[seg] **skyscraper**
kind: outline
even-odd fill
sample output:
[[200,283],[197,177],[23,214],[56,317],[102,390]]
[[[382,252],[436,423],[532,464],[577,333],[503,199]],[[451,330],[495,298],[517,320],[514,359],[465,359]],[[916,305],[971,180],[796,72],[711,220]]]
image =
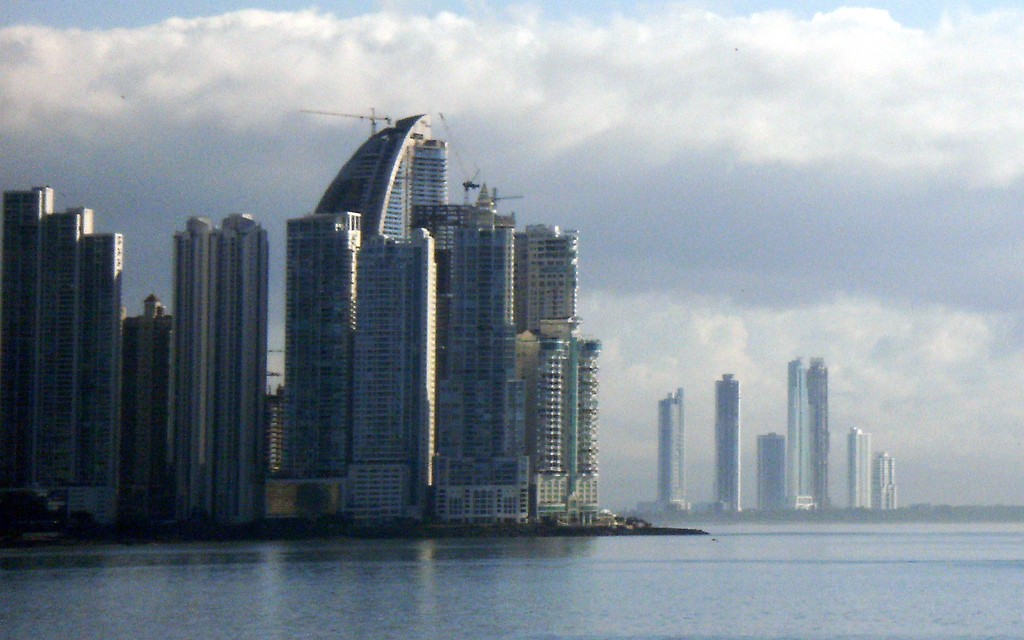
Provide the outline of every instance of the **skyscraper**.
[[415,205],[443,204],[447,202],[447,143],[433,139],[426,115],[410,116],[373,135],[351,156],[328,187],[315,210],[319,214],[341,214],[352,211],[362,214],[363,236],[380,235],[397,238],[407,237],[412,209]]
[[811,425],[806,372],[801,358],[797,358],[788,364],[788,408],[787,453],[786,459],[787,471],[787,500],[791,508],[802,509],[814,508],[812,465],[812,446]]
[[658,402],[658,433],[657,502],[663,510],[687,508],[685,477],[684,390],[680,388]]
[[435,258],[437,282],[436,293],[437,314],[436,319],[436,368],[438,384],[446,378],[449,371],[448,360],[450,327],[453,295],[452,282],[452,258],[455,240],[458,230],[468,225],[473,226],[479,216],[493,216],[496,226],[515,228],[514,215],[498,215],[494,208],[482,202],[475,204],[448,204],[418,205],[413,208],[412,228],[425,228],[435,240]]
[[536,507],[533,514],[542,518],[551,517],[573,523],[586,523],[593,520],[598,510],[597,428],[598,408],[598,360],[601,346],[598,341],[580,336],[572,321],[544,320],[537,334],[531,331],[522,332],[517,339],[517,369],[524,382],[526,445],[536,497]]
[[822,358],[811,358],[806,374],[808,401],[808,430],[810,437],[809,446],[810,450],[811,494],[817,509],[826,509],[830,507],[828,475],[828,462],[830,446],[829,433],[828,388],[828,370]]
[[578,234],[574,231],[563,231],[558,226],[540,225],[529,225],[526,229],[515,234],[515,313],[517,334],[527,330],[539,333],[542,320],[575,320],[577,315],[578,277]]
[[516,341],[513,310],[513,278],[514,260],[513,229],[492,213],[481,209],[454,231],[450,262],[451,298],[445,379],[439,383],[436,476],[436,511],[442,520],[469,522],[522,521],[528,517],[528,463],[525,455],[523,382],[516,376]]
[[229,524],[247,523],[263,516],[265,466],[263,429],[266,374],[268,244],[266,233],[249,215],[234,214],[225,218],[219,230],[208,218],[191,218],[185,231],[175,234],[173,416],[174,461],[176,477],[176,511],[178,519],[201,518]]
[[734,379],[733,374],[723,374],[722,379],[716,382],[716,475],[715,490],[716,500],[720,508],[727,511],[741,511],[741,505],[740,394],[739,380]]
[[428,488],[432,481],[435,415],[435,285],[433,240],[424,229],[415,229],[408,241],[375,236],[366,239],[359,253],[357,327],[354,352],[355,358],[352,463],[349,470],[350,502],[349,511],[354,518],[376,521],[423,517],[426,513]]
[[361,241],[359,214],[315,214],[287,221],[285,352],[285,436],[281,476],[298,479],[341,478],[347,474],[347,463],[351,454],[353,386],[353,354],[356,318],[356,264]]
[[99,522],[111,522],[115,515],[118,468],[118,439],[120,420],[120,316],[123,240],[119,234],[93,234],[93,212],[85,207],[54,213],[53,189],[39,186],[28,191],[4,192],[2,312],[0,383],[0,486],[60,490],[66,498],[68,511],[89,511]]
[[872,508],[880,510],[894,510],[898,508],[897,489],[895,482],[895,466],[894,459],[885,452],[880,452],[875,455],[872,466],[872,485],[871,494]]
[[856,428],[851,428],[847,439],[848,465],[848,507],[853,508],[871,508],[872,504],[871,435]]
[[269,478],[276,478],[282,476],[284,457],[285,416],[284,386],[279,384],[276,388],[267,392],[265,402],[265,423],[264,421],[266,469]]
[[786,509],[785,442],[785,438],[781,435],[773,433],[759,435],[757,439],[758,481],[758,508],[763,511],[773,511]]
[[166,313],[163,305],[154,294],[145,298],[143,315],[124,319],[123,323],[121,445],[120,516],[129,521],[163,520],[173,518],[173,482],[170,474],[169,421],[168,407],[170,384],[172,317]]

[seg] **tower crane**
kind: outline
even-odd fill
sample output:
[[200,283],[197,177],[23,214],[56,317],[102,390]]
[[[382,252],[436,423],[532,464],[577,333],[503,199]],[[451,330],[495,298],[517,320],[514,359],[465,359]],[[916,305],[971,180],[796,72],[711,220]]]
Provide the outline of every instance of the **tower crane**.
[[374,108],[370,108],[370,115],[360,114],[354,114],[315,110],[300,109],[300,112],[310,114],[353,118],[365,120],[369,120],[371,127],[371,137],[377,133],[377,121],[385,121],[389,127],[392,123],[392,119],[389,116],[377,114]]
[[[453,133],[443,113],[438,111],[438,115],[445,130],[447,139],[452,143],[452,152],[463,176],[467,176],[468,173],[460,155],[458,150],[458,146],[454,140]],[[467,179],[461,183],[464,190],[464,204],[468,204],[469,200],[469,191],[473,189],[479,189],[482,185],[476,181],[481,171],[477,168],[472,177]]]

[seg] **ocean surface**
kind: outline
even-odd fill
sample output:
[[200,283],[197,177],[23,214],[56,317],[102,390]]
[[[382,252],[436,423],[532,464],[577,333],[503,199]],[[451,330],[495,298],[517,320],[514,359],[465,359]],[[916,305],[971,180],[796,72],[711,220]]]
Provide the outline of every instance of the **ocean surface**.
[[1024,525],[904,525],[711,526],[708,537],[661,537],[407,541],[335,541],[115,546],[66,549],[0,550],[0,639],[400,638],[663,639],[684,638],[1024,638]]

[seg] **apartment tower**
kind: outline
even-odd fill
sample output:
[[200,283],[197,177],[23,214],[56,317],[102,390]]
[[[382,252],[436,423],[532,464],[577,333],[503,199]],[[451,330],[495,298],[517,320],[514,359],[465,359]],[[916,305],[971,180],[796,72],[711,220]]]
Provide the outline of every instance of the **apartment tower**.
[[263,517],[265,464],[264,447],[264,411],[266,376],[268,246],[266,232],[248,215],[234,214],[224,219],[219,229],[206,218],[190,218],[184,231],[175,234],[173,385],[172,395],[174,458],[176,482],[176,514],[179,519],[202,519],[224,524],[244,524]]
[[757,474],[758,508],[762,511],[774,511],[786,509],[785,439],[782,435],[773,433],[758,435],[757,442]]
[[715,431],[716,457],[715,496],[720,510],[737,512],[741,510],[741,460],[740,437],[741,430],[740,411],[740,384],[732,374],[724,374],[721,380],[716,381],[716,418]]
[[94,234],[92,209],[78,208],[55,213],[53,189],[39,186],[27,191],[4,192],[3,229],[0,390],[0,487],[56,490],[66,502],[67,512],[85,511],[104,524],[115,518],[120,415],[121,279],[124,240],[120,234]]
[[684,389],[680,388],[673,393],[669,393],[667,397],[658,401],[658,456],[657,479],[657,502],[660,508],[664,510],[687,509],[685,475]]
[[872,507],[871,435],[856,428],[851,428],[847,438],[848,468],[847,478],[848,490],[848,506],[852,509],[866,509]]
[[172,332],[172,318],[155,294],[145,298],[142,315],[126,318],[123,323],[120,497],[119,516],[127,521],[167,520],[173,518],[173,480],[171,474],[168,440],[170,434],[169,403]]

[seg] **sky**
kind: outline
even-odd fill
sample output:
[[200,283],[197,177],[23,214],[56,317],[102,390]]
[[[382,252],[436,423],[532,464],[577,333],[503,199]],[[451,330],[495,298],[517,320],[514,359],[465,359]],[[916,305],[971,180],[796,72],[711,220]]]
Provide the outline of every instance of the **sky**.
[[516,199],[503,202],[521,224],[555,224],[580,231],[581,328],[601,341],[601,502],[618,510],[655,497],[656,401],[678,387],[685,388],[689,499],[699,503],[712,498],[714,380],[733,372],[742,385],[743,506],[756,506],[756,435],[786,430],[786,365],[793,357],[824,357],[831,375],[831,499],[846,505],[846,434],[855,426],[872,434],[874,448],[894,456],[901,503],[1021,504],[1024,481],[1024,224],[1024,7],[1011,3],[893,3],[856,7],[824,2],[587,3],[572,9],[504,2],[410,2],[331,4],[218,2],[44,3],[9,1],[0,5],[0,187],[7,190],[50,184],[60,207],[85,206],[95,209],[97,229],[125,234],[124,303],[133,316],[151,291],[169,303],[172,237],[190,217],[251,213],[268,229],[271,245],[271,349],[282,343],[285,220],[311,212],[335,173],[370,132],[364,120],[306,115],[300,109],[391,115],[431,114],[435,134],[450,143],[450,184],[475,176]]

